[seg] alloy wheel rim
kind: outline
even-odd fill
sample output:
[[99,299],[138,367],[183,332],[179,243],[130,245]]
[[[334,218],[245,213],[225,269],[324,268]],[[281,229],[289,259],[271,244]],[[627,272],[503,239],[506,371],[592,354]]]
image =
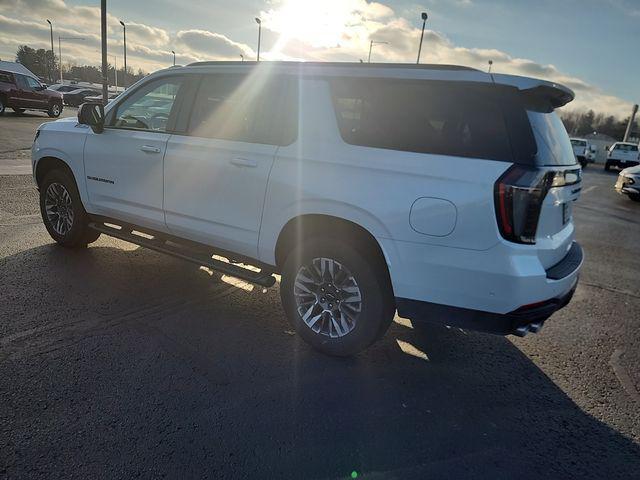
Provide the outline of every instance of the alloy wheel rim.
[[46,190],[45,199],[45,210],[49,224],[57,234],[64,236],[70,231],[73,225],[74,215],[71,196],[65,186],[59,183],[51,183]]
[[58,115],[59,113],[59,106],[56,104],[54,104],[52,108],[52,111],[54,115]]
[[306,325],[314,332],[332,338],[340,338],[350,333],[355,327],[362,308],[362,295],[356,279],[345,266],[333,259],[322,257],[314,259],[299,268],[294,283],[294,294],[298,313]]

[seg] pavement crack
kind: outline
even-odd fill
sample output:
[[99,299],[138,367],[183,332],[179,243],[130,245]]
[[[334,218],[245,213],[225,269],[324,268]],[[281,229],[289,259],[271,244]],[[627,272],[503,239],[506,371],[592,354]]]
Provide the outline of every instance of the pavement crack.
[[636,294],[636,293],[605,286],[593,283],[588,282],[580,281],[580,285],[587,286],[594,288],[596,288],[614,293],[629,296],[635,298],[640,299],[640,294]]

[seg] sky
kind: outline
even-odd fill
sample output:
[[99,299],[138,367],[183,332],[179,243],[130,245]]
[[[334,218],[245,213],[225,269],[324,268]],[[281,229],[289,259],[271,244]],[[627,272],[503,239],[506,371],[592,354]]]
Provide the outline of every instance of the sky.
[[[256,16],[262,19],[261,60],[349,61],[367,60],[370,41],[389,42],[373,46],[372,62],[415,62],[422,24],[420,13],[426,11],[428,16],[421,59],[422,63],[445,63],[465,65],[486,70],[491,59],[493,71],[542,78],[564,84],[575,91],[576,99],[568,108],[593,110],[623,118],[630,113],[632,104],[640,102],[640,62],[637,55],[640,38],[640,0],[424,0],[420,3],[400,0],[108,0],[109,61],[122,66],[123,50],[121,19],[127,24],[127,62],[129,67],[150,72],[170,65],[174,49],[178,65],[203,60],[255,59],[257,44]],[[100,60],[99,0],[0,0],[0,59],[12,60],[19,45],[26,44],[36,48],[50,48],[49,19],[53,22],[56,54],[58,37],[81,37],[85,40],[62,40],[63,62],[98,65]]]

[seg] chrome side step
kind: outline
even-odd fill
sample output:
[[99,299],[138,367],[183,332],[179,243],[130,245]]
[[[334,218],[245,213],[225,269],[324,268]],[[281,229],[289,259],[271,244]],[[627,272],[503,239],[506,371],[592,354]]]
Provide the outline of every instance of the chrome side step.
[[214,249],[203,245],[178,239],[160,234],[156,232],[148,233],[136,226],[118,223],[96,221],[89,223],[89,227],[102,233],[125,241],[199,265],[208,267],[221,273],[252,283],[265,287],[274,286],[275,280],[271,272],[263,270],[256,271],[213,258]]

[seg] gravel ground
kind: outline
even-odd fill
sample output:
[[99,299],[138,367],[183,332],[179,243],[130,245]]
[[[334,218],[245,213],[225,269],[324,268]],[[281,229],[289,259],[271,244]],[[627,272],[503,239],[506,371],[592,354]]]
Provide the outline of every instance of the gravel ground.
[[590,166],[584,177],[583,194],[574,211],[578,237],[588,255],[573,303],[550,319],[540,334],[520,338],[507,338],[397,320],[382,341],[355,358],[338,360],[317,354],[292,333],[279,304],[278,288],[244,290],[191,265],[104,236],[84,251],[69,251],[53,245],[38,217],[37,194],[28,176],[0,176],[0,478],[349,478],[353,470],[362,478],[608,478],[640,478],[640,257],[640,205],[612,192],[615,176]]

